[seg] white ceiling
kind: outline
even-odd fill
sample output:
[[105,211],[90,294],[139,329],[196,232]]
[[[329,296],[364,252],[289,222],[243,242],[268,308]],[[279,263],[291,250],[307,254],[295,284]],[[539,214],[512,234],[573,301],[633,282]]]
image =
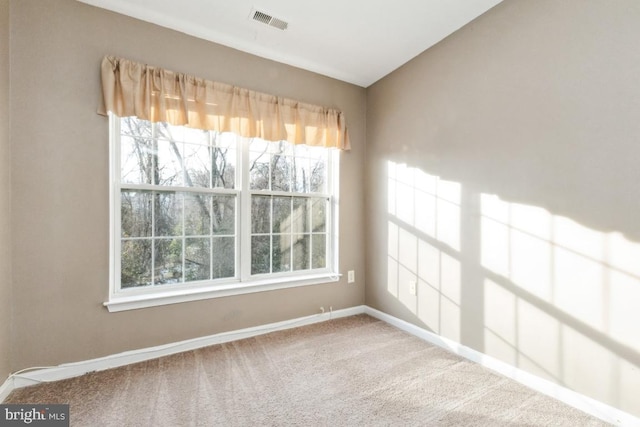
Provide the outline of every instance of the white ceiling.
[[[368,86],[397,68],[502,1],[502,0],[326,0],[319,1],[298,0],[78,0],[83,2],[150,22],[266,58],[315,72],[364,87]],[[249,19],[253,8],[289,22],[288,30],[283,31]]]

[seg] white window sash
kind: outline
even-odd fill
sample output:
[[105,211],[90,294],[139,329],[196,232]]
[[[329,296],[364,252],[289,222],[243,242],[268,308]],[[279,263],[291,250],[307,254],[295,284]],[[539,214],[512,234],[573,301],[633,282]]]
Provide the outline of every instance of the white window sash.
[[[143,184],[121,184],[120,179],[120,130],[120,118],[109,113],[110,141],[109,155],[110,205],[110,251],[109,274],[109,299],[103,304],[111,311],[119,311],[212,298],[339,281],[338,266],[338,191],[338,172],[339,150],[329,150],[327,161],[327,172],[326,193],[299,193],[249,190],[249,143],[236,145],[236,189],[166,186]],[[235,277],[203,281],[127,288],[123,289],[120,285],[121,257],[121,194],[123,190],[166,191],[236,195]],[[251,197],[256,194],[274,196],[322,198],[329,200],[326,222],[326,268],[252,275],[251,270]],[[184,250],[183,246],[183,270],[184,275]],[[152,244],[152,257],[155,249]]]

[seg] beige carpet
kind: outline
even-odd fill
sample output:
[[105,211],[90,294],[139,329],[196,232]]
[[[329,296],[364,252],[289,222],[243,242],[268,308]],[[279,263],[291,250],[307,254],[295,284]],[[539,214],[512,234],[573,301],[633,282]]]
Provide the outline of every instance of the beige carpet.
[[364,314],[214,346],[62,381],[15,390],[3,403],[70,403],[71,426],[440,426],[588,426],[607,425],[598,420],[401,331]]

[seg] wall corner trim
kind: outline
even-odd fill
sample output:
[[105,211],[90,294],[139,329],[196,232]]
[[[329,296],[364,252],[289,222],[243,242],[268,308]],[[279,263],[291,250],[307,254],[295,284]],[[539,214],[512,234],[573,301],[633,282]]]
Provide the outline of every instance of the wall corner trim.
[[365,305],[365,313],[373,317],[383,321],[423,340],[452,352],[464,358],[474,362],[543,394],[547,395],[577,409],[614,425],[623,426],[635,426],[640,427],[640,419],[628,413],[562,386],[522,370],[512,365],[429,331],[373,308]]

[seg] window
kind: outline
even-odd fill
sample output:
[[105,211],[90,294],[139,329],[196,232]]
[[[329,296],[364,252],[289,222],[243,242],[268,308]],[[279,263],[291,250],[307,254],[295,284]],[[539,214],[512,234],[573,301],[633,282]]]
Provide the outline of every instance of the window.
[[338,150],[245,138],[229,133],[199,130],[162,123],[153,123],[133,117],[120,118],[111,114],[111,162],[112,184],[111,289],[109,302],[104,304],[112,311],[336,280],[336,196]]

